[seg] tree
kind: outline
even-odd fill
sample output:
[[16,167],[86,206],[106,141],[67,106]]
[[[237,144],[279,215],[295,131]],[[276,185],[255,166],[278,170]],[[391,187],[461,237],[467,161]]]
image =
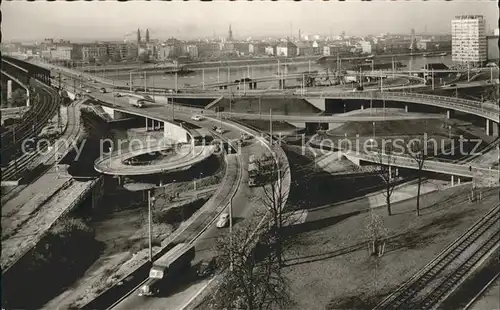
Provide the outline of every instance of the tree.
[[369,241],[368,246],[370,255],[376,255],[379,257],[383,256],[385,250],[385,246],[386,240],[388,234],[381,216],[372,210],[370,212],[366,225],[366,233]]
[[376,162],[374,170],[377,174],[383,180],[385,188],[384,193],[383,193],[386,200],[386,204],[388,215],[392,215],[391,204],[391,197],[394,189],[397,183],[395,179],[392,175],[392,169],[391,164],[395,158],[392,155],[392,145],[388,144],[389,145],[384,145],[380,152],[375,154],[376,158]]
[[258,217],[252,217],[247,222],[243,222],[238,228],[233,230],[232,237],[226,236],[219,238],[215,248],[217,256],[217,264],[220,269],[227,271],[220,279],[216,292],[213,296],[211,304],[214,309],[246,309],[250,310],[259,309],[286,309],[292,302],[288,281],[283,275],[275,256],[270,255],[270,246],[265,237],[260,238],[257,236],[266,236],[268,231],[265,225],[258,226]]
[[[291,220],[292,213],[285,213],[284,209],[290,188],[283,180],[289,175],[290,169],[286,158],[280,158],[280,152],[274,152],[275,156],[269,155],[256,160],[256,169],[254,173],[254,177],[261,186],[263,194],[259,199],[265,207],[265,211],[270,213],[270,239],[272,240],[274,250],[279,266],[283,266],[283,253],[287,243],[287,237],[283,227],[293,224]],[[274,146],[273,147],[278,148],[281,146]]]
[[422,178],[424,163],[426,161],[428,153],[427,151],[427,147],[426,143],[422,140],[412,140],[412,143],[408,147],[407,151],[410,156],[416,163],[418,168],[417,173],[418,178],[417,185],[417,193],[416,210],[417,216],[420,216],[420,197]]

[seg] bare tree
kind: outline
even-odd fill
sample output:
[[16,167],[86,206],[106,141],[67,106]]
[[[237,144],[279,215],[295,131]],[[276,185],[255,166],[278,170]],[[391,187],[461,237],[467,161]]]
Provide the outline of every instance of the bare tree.
[[392,145],[388,144],[389,145],[384,145],[380,152],[376,153],[376,162],[374,170],[377,174],[383,181],[385,186],[384,194],[388,215],[392,215],[391,204],[391,197],[393,193],[395,187],[397,183],[395,178],[393,176],[393,171],[391,165],[394,159],[392,155]]
[[428,156],[427,147],[426,143],[422,140],[417,140],[413,139],[411,143],[407,147],[407,152],[410,156],[417,164],[417,191],[416,212],[417,216],[420,216],[420,200],[421,186],[423,178],[423,170],[424,164]]
[[258,217],[253,217],[246,223],[242,223],[237,229],[233,230],[232,238],[225,236],[219,239],[216,246],[217,262],[219,268],[228,272],[221,277],[217,290],[213,296],[211,304],[214,309],[246,309],[250,310],[259,309],[286,309],[292,302],[288,281],[283,275],[275,256],[271,255],[271,246],[265,237],[268,231],[266,226],[258,227],[257,221]]
[[254,177],[262,189],[263,194],[259,199],[265,207],[265,212],[270,212],[269,236],[273,243],[274,251],[279,266],[283,266],[283,254],[286,243],[286,235],[284,227],[293,224],[290,218],[291,213],[286,213],[284,209],[290,189],[283,181],[290,171],[286,159],[277,156],[265,156],[255,161],[256,169],[254,173]]
[[378,214],[372,210],[371,210],[368,217],[366,225],[366,233],[369,241],[368,246],[370,255],[376,255],[379,257],[383,256],[385,249],[386,240],[388,233],[387,229],[385,227],[382,217]]

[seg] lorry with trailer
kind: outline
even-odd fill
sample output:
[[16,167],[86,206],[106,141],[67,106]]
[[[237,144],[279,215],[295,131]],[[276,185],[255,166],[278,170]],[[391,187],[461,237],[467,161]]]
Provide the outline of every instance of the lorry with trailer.
[[154,261],[149,273],[149,277],[145,283],[141,287],[139,293],[140,296],[153,296],[158,294],[163,291],[163,294],[168,289],[169,285],[175,277],[179,275],[182,271],[187,269],[191,266],[191,262],[195,256],[195,246],[185,243],[179,243],[162,256]]

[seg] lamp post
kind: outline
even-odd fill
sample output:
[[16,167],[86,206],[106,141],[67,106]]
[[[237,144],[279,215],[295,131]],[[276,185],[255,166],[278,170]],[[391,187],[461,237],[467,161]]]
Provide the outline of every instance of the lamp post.
[[153,262],[152,247],[152,214],[151,210],[152,206],[152,202],[153,204],[155,199],[154,197],[151,197],[151,189],[149,189],[148,192],[148,227],[149,255],[149,259],[151,263]]
[[229,204],[229,227],[230,247],[230,270],[232,273],[233,269],[233,217],[232,206],[233,196],[231,196]]

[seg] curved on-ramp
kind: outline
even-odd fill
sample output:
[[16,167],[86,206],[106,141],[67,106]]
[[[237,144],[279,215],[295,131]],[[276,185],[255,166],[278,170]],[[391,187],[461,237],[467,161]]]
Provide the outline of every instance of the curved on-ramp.
[[[146,175],[173,171],[184,170],[206,159],[212,155],[215,150],[215,145],[201,146],[195,146],[191,144],[179,144],[175,145],[163,145],[152,147],[148,147],[124,152],[120,151],[116,151],[109,156],[104,158],[98,158],[94,163],[95,170],[101,173],[111,175]],[[126,163],[126,160],[142,155],[155,152],[163,152],[174,149],[175,155],[162,160],[158,163],[149,165],[131,165]]]

